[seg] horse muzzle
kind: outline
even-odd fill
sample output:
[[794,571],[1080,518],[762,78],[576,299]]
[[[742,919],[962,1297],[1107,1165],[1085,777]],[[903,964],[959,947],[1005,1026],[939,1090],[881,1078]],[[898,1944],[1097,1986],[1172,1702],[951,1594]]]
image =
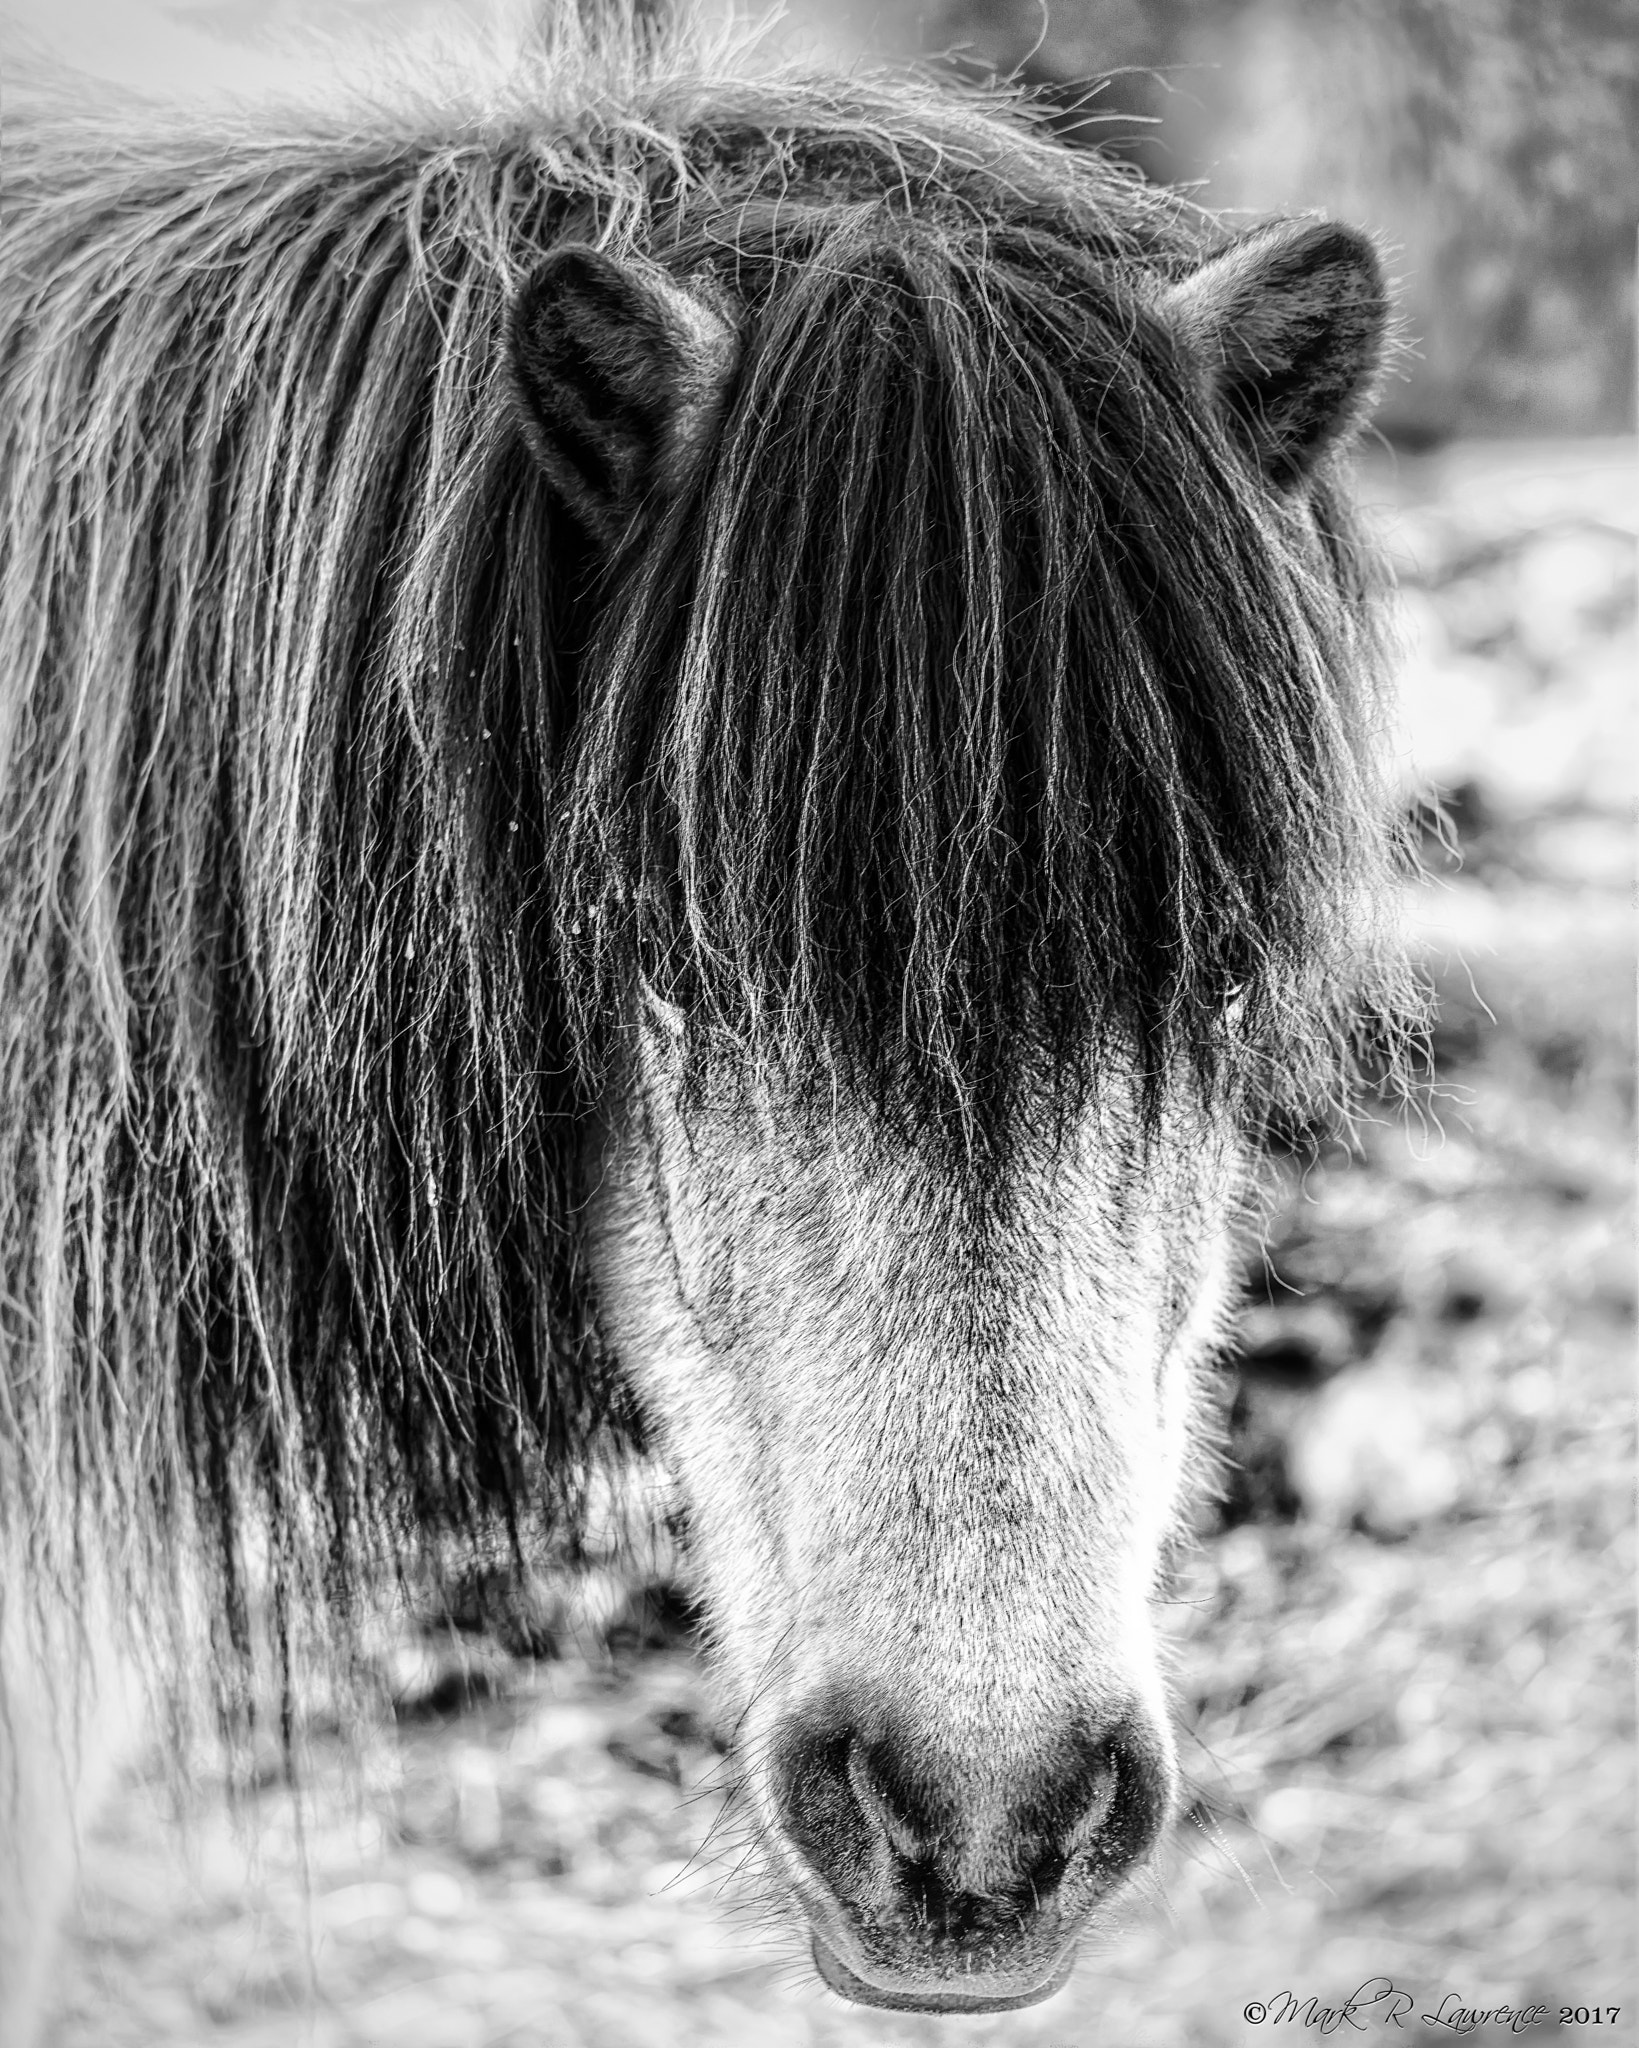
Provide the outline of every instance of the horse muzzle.
[[1060,1989],[1074,1963],[1077,1943],[1093,1911],[1148,1857],[1164,1824],[1174,1794],[1169,1744],[1136,1706],[1116,1718],[1066,1727],[1026,1760],[998,1748],[989,1757],[956,1759],[927,1737],[888,1722],[811,1708],[777,1734],[770,1757],[777,1832],[794,1889],[811,1922],[815,1965],[828,1987],[857,2004],[957,2014],[1011,2010],[1037,2003]]

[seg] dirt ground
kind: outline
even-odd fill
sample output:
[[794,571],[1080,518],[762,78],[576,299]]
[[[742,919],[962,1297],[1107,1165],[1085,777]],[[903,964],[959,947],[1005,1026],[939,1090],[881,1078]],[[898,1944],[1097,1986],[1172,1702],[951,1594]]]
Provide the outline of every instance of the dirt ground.
[[[1266,1260],[1251,1261],[1243,1357],[1230,1376],[1237,1469],[1168,1611],[1186,1763],[1195,1791],[1162,1874],[1048,2005],[1018,2015],[942,2022],[850,2010],[818,1986],[794,1937],[764,1924],[741,1878],[699,1671],[684,1641],[596,1576],[581,1596],[583,1648],[540,1660],[480,1635],[403,1654],[404,1713],[347,1768],[334,1735],[315,1736],[302,1823],[272,1775],[235,1828],[206,1784],[185,1843],[168,1820],[151,1765],[132,1771],[91,1843],[85,1896],[64,1964],[55,2048],[708,2048],[964,2042],[1035,2048],[1253,2043],[1297,2028],[1434,2043],[1463,2030],[1462,2010],[1539,2002],[1546,2012],[1512,2037],[1491,2021],[1465,2037],[1633,2041],[1632,885],[1635,453],[1631,443],[1469,445],[1366,465],[1365,486],[1388,522],[1407,603],[1407,770],[1446,787],[1462,858],[1430,850],[1432,878],[1407,907],[1440,996],[1437,1115],[1366,1126],[1360,1152],[1286,1175]],[[1327,2025],[1323,2012],[1371,1981],[1384,1996]]]

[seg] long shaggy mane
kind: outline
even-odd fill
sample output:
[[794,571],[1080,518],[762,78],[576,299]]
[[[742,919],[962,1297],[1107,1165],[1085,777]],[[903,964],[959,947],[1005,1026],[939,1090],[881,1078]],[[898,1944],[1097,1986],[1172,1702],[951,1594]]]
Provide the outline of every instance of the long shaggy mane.
[[[1024,110],[917,86],[764,74],[675,33],[565,26],[505,73],[414,72],[334,105],[174,109],[32,80],[8,106],[0,270],[0,1521],[44,1576],[73,1577],[90,1533],[146,1583],[198,1536],[231,1652],[244,1651],[250,1555],[281,1612],[351,1609],[361,1583],[433,1531],[489,1532],[573,1497],[590,1461],[627,1427],[580,1275],[576,1216],[589,1116],[637,987],[683,1005],[747,1058],[850,1064],[927,1129],[970,1131],[998,1118],[1023,1073],[1068,1096],[1111,1060],[1229,1097],[1323,1067],[1361,993],[1362,919],[1391,857],[1370,769],[1376,665],[1365,567],[1331,479],[1277,504],[1206,416],[1153,301],[1223,239],[1211,219],[1043,136]],[[553,504],[508,411],[503,340],[508,299],[544,252],[569,240],[637,250],[748,305],[752,336],[710,463],[607,564]]]

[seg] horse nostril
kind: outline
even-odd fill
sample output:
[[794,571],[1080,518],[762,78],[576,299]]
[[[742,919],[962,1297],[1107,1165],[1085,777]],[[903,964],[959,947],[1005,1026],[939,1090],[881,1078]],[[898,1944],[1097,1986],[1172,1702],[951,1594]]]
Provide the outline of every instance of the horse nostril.
[[884,1908],[889,1894],[899,1891],[905,1872],[933,1861],[949,1821],[893,1765],[898,1746],[884,1741],[872,1743],[851,1723],[826,1720],[800,1722],[777,1743],[774,1756],[774,1788],[784,1832],[829,1890],[839,1898]]
[[873,1773],[863,1744],[856,1737],[848,1743],[846,1761],[848,1782],[863,1815],[902,1861],[913,1864],[928,1858],[933,1845],[925,1819],[920,1825],[903,1811]]
[[1111,1730],[1068,1730],[1029,1763],[938,1760],[926,1740],[911,1744],[883,1725],[868,1736],[852,1725],[813,1721],[790,1730],[776,1747],[774,1787],[785,1834],[834,1898],[877,1925],[909,1920],[956,1938],[1031,1920],[1063,1892],[1053,1916],[1080,1916],[1150,1850],[1165,1816],[1170,1776],[1154,1733],[1135,1715]]
[[1079,1762],[1059,1788],[1053,1830],[1066,1862],[1096,1840],[1114,1810],[1131,1768],[1124,1765],[1118,1745],[1113,1739],[1100,1743],[1094,1752]]
[[1079,1783],[1080,1814],[1060,1838],[1067,1861],[1099,1877],[1102,1890],[1146,1857],[1161,1832],[1171,1800],[1171,1772],[1155,1732],[1135,1715],[1104,1736]]

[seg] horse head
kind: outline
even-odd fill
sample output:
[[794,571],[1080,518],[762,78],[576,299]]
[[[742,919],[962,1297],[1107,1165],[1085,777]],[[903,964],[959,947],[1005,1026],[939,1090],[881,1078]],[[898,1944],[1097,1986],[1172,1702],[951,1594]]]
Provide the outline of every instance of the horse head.
[[589,1148],[586,1235],[602,1328],[679,1483],[718,1682],[770,1874],[802,1912],[824,1980],[857,2002],[954,2013],[1029,2005],[1062,1982],[1091,1914],[1141,1870],[1167,1827],[1178,1779],[1152,1612],[1199,1440],[1200,1383],[1231,1306],[1249,1099],[1301,1037],[1302,975],[1339,894],[1327,864],[1354,785],[1336,710],[1325,500],[1310,491],[1378,373],[1385,294],[1369,244],[1324,222],[1265,229],[1165,274],[1036,226],[977,229],[874,205],[839,220],[698,222],[661,251],[555,249],[513,301],[509,374],[520,430],[594,557],[599,610],[553,852],[567,981],[598,1022],[602,1107]]

